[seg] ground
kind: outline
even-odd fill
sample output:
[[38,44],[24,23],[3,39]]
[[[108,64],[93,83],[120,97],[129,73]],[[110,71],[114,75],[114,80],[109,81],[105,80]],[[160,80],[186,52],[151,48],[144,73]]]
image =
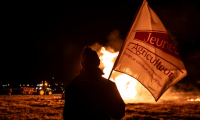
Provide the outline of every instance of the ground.
[[[44,96],[38,95],[10,95],[12,96],[6,95],[0,95],[0,119],[10,119],[15,120],[22,119],[31,119],[38,120],[43,119],[41,120],[48,119],[48,120],[57,119],[62,120],[62,113],[64,106],[64,100],[62,99],[60,94],[56,94],[54,95],[42,95]],[[200,119],[200,101],[187,101],[186,99],[182,99],[176,100],[178,99],[174,100],[166,100],[168,101],[161,100],[161,102],[155,103],[157,102],[151,103],[130,103],[126,104],[126,111],[125,116],[121,119],[124,120],[130,120],[134,119],[138,120],[149,119],[157,119],[161,120],[170,119]]]

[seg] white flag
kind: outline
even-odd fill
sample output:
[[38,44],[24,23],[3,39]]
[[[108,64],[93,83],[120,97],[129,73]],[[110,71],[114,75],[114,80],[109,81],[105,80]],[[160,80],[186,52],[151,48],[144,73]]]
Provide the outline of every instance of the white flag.
[[116,71],[122,72],[127,74],[137,79],[143,86],[147,88],[154,97],[156,102],[166,90],[187,75],[187,72],[183,63],[176,49],[174,44],[172,42],[166,29],[158,17],[154,12],[148,5],[148,1],[144,0],[134,22],[124,43],[113,68]]

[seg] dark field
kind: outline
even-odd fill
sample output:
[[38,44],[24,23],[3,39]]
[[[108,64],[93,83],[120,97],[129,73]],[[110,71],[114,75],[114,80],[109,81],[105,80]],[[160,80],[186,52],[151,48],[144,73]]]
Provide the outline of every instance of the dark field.
[[[0,119],[11,119],[15,120],[24,119],[32,119],[37,120],[42,119],[57,119],[62,120],[62,113],[64,106],[64,101],[65,100],[61,99],[61,95],[43,95],[45,96],[37,95],[14,95],[10,96],[6,95],[0,95]],[[126,114],[123,119],[124,120],[130,120],[134,119],[138,120],[149,119],[157,119],[161,120],[170,119],[200,119],[200,101],[187,101],[188,98],[192,98],[196,99],[195,96],[190,96],[188,97],[176,97],[176,100],[172,99],[173,100],[158,100],[161,102],[155,103],[157,102],[149,103],[130,103],[126,105]]]

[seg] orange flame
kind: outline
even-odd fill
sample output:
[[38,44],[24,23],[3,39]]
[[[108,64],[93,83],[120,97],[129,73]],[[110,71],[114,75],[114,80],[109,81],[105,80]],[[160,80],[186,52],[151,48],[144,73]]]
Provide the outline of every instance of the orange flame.
[[[115,82],[122,98],[126,101],[132,100],[136,98],[135,97],[137,93],[136,89],[137,81],[133,78],[125,74],[124,74],[114,71],[110,79],[111,80]],[[103,69],[104,74],[103,77],[108,78],[111,70],[112,70],[113,65],[117,57],[119,52],[114,52],[112,49],[106,50],[105,47],[101,47],[100,51],[99,52],[99,57],[101,61],[101,63],[99,67]]]

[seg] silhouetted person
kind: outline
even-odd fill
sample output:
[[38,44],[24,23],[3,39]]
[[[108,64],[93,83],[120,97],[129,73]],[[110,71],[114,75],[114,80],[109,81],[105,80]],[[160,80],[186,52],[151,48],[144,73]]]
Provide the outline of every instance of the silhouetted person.
[[113,82],[102,77],[103,73],[101,69],[98,68],[100,61],[96,52],[94,51],[89,47],[85,47],[84,52],[83,50],[81,62],[82,68],[79,75],[75,78],[72,81],[65,89],[65,104],[63,114],[64,119],[69,120],[109,120],[112,118],[117,119],[121,119],[125,114],[125,104],[120,95],[114,82]]
[[10,88],[8,93],[9,95],[10,96],[11,96],[12,90],[12,88]]

